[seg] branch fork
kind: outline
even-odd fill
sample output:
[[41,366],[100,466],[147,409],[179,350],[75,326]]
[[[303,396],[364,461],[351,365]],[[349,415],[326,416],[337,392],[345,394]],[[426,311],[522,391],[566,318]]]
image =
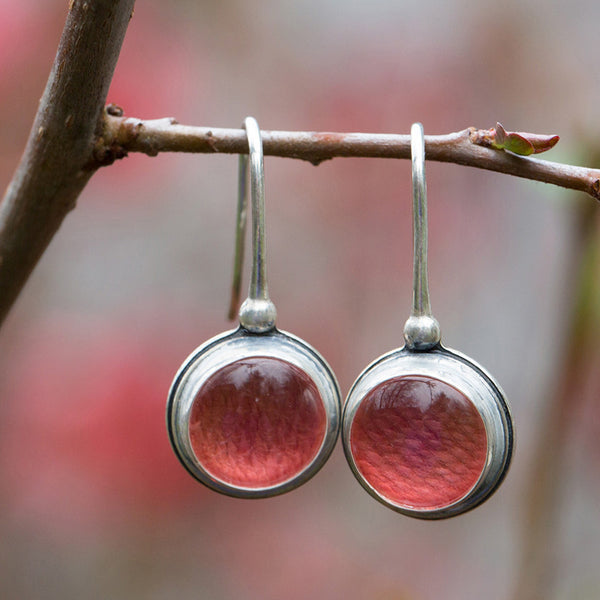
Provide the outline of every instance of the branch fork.
[[[71,0],[67,19],[53,67],[21,161],[0,205],[0,324],[17,297],[31,272],[89,179],[97,169],[138,151],[153,157],[162,152],[225,153],[239,154],[249,152],[245,130],[185,126],[170,118],[144,120],[126,117],[117,105],[104,106],[109,85],[128,23],[133,11],[134,0]],[[600,200],[600,170],[549,162],[527,156],[548,150],[558,141],[558,137],[507,131],[499,124],[492,130],[470,128],[451,134],[425,137],[426,159],[481,168],[580,190]],[[410,158],[410,135],[282,131],[261,131],[264,154],[305,160],[317,165],[334,157]]]

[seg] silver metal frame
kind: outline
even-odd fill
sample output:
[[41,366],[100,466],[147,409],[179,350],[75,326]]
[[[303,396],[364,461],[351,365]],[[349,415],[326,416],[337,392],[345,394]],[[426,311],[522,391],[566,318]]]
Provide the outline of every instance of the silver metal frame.
[[[324,465],[336,443],[340,427],[341,399],[339,388],[333,372],[322,356],[312,347],[291,334],[276,330],[266,334],[253,334],[241,327],[237,330],[224,333],[208,341],[194,351],[179,370],[170,389],[167,406],[167,427],[172,447],[185,468],[197,479],[215,491],[231,496],[243,498],[263,498],[285,493],[305,483]],[[193,451],[189,433],[189,421],[194,400],[209,377],[225,366],[238,360],[252,357],[270,357],[285,361],[303,370],[314,382],[322,400],[327,420],[325,434],[318,452],[310,464],[295,477],[274,486],[255,488],[235,486],[221,480],[206,469],[199,461]]]
[[[513,447],[513,433],[511,413],[501,388],[488,372],[472,360],[457,352],[439,346],[426,352],[417,352],[404,348],[394,350],[377,359],[360,374],[350,390],[343,412],[342,438],[345,454],[351,468],[361,485],[375,498],[393,510],[409,516],[426,519],[438,519],[450,517],[468,511],[481,503],[491,495],[502,481],[510,464]],[[402,376],[424,376],[442,381],[452,386],[468,397],[478,411],[484,423],[487,437],[487,455],[485,465],[477,482],[463,497],[442,509],[429,510],[399,505],[381,494],[366,481],[355,461],[351,449],[352,424],[359,406],[366,396],[381,383]]]

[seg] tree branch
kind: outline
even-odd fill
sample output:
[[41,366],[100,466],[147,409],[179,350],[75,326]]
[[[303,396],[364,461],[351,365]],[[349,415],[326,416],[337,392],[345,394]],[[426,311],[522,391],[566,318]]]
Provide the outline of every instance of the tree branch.
[[[109,106],[105,114],[103,132],[97,143],[95,157],[99,164],[108,164],[130,152],[141,152],[154,157],[160,152],[223,153],[247,153],[248,149],[245,131],[241,129],[228,129],[190,126],[178,124],[174,119],[141,120],[122,116],[119,107]],[[489,147],[490,141],[489,131],[470,128],[455,133],[425,137],[427,159],[475,167],[548,183],[584,192],[596,199],[600,199],[600,170],[546,161],[517,155]],[[273,131],[263,130],[262,134],[264,154],[306,160],[314,164],[336,157],[410,158],[410,136],[386,134]]]
[[[67,19],[55,61],[22,159],[0,205],[0,324],[4,318],[34,267],[90,177],[99,167],[110,164],[130,152],[140,152],[153,156],[161,152],[248,153],[247,140],[244,130],[184,126],[171,119],[143,120],[123,117],[121,109],[112,105],[103,110],[107,93],[135,0],[71,0]],[[516,155],[498,148],[541,152],[556,143],[557,137],[507,132],[498,124],[495,130],[467,129],[456,133],[425,137],[427,159],[476,167],[549,183],[584,192],[600,200],[600,170],[561,164]],[[262,131],[265,154],[303,159],[315,164],[336,157],[410,158],[410,136],[404,135],[349,133]]]
[[135,0],[71,0],[67,18],[51,73],[44,93],[21,161],[0,205],[0,324],[65,216],[75,205],[78,196],[98,165],[93,159],[94,146],[102,123],[101,119],[108,90]]

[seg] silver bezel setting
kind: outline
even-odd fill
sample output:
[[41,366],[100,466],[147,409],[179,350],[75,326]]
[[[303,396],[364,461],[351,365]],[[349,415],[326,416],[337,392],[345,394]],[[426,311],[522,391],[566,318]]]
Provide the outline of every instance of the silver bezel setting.
[[[487,499],[497,488],[508,470],[514,445],[511,413],[503,392],[494,379],[479,365],[462,354],[439,346],[426,352],[415,352],[405,347],[391,351],[370,364],[359,376],[351,388],[344,407],[342,437],[345,455],[355,476],[369,494],[388,507],[403,514],[424,519],[439,519],[458,515],[474,508]],[[360,404],[373,389],[384,382],[394,378],[413,375],[435,378],[456,388],[471,400],[483,420],[487,436],[487,458],[479,479],[469,492],[455,502],[442,508],[422,509],[399,505],[382,495],[367,482],[355,463],[350,444],[353,420]]]
[[[273,496],[292,490],[309,480],[324,464],[334,448],[340,430],[341,397],[338,384],[332,370],[321,355],[312,347],[293,335],[274,329],[267,333],[259,334],[251,333],[241,327],[236,330],[227,332],[209,340],[194,351],[185,361],[175,377],[168,396],[166,419],[170,442],[177,456],[187,470],[198,480],[215,491],[238,498],[261,498]],[[327,419],[326,431],[320,448],[313,460],[305,469],[292,478],[273,486],[257,488],[235,486],[216,477],[204,468],[193,451],[189,434],[189,421],[193,403],[199,391],[209,377],[225,366],[240,359],[259,356],[275,358],[286,361],[303,370],[314,382],[322,399]]]

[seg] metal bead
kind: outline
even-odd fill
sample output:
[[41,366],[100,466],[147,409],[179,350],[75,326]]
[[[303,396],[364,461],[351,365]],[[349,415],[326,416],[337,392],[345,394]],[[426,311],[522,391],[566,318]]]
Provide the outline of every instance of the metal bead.
[[404,328],[404,336],[407,348],[411,350],[420,351],[424,351],[429,350],[439,344],[441,337],[440,327],[438,322],[433,316],[411,316],[406,322]]
[[276,315],[276,309],[274,303],[269,299],[259,299],[247,298],[243,303],[240,309],[239,316],[239,320],[242,327],[253,333],[264,333],[270,331],[275,327]]

